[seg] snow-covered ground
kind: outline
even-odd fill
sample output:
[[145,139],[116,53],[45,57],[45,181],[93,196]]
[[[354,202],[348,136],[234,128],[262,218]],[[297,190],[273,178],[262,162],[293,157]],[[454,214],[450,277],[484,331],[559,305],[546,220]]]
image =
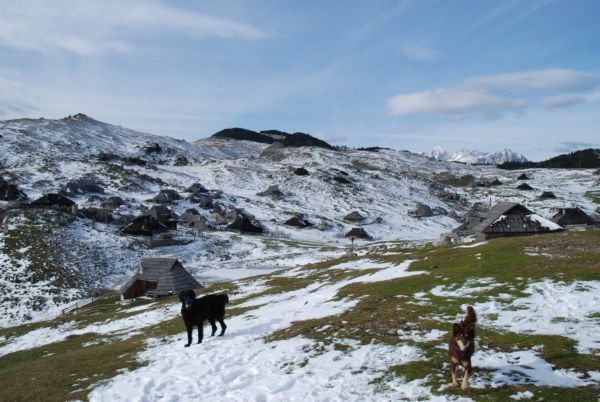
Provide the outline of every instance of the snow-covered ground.
[[600,281],[575,281],[570,283],[554,282],[549,280],[529,284],[524,291],[529,296],[515,299],[495,298],[487,302],[474,305],[479,314],[480,322],[508,331],[547,335],[558,335],[570,338],[577,342],[577,349],[579,353],[589,353],[600,348]]
[[[399,345],[393,346],[374,342],[362,344],[354,340],[334,336],[329,344],[298,336],[283,340],[265,340],[270,334],[287,328],[295,321],[336,316],[358,304],[357,298],[340,299],[336,297],[340,288],[353,283],[382,281],[425,273],[408,270],[410,259],[395,265],[366,257],[320,269],[321,274],[345,272],[351,276],[341,280],[322,280],[294,290],[264,294],[269,288],[263,279],[250,277],[237,281],[236,297],[246,300],[235,307],[250,308],[241,314],[225,318],[228,328],[224,337],[205,337],[203,343],[184,348],[186,332],[166,337],[148,339],[138,359],[146,364],[138,369],[127,371],[92,387],[89,396],[91,401],[173,401],[203,399],[227,401],[333,401],[396,400],[469,401],[468,396],[435,395],[426,378],[410,381],[388,374],[388,367],[425,359],[419,344],[425,342],[440,341],[439,348],[445,348],[446,331],[435,330],[427,332],[398,330]],[[564,317],[575,330],[566,333],[581,345],[591,348],[598,339],[592,330],[598,323],[588,315],[597,315],[598,282],[577,282],[569,284],[544,281],[530,284],[526,291],[529,296],[513,300],[513,306],[523,310],[511,310],[499,300],[476,304],[482,326],[502,325],[510,331],[512,322],[530,328],[542,329],[573,307],[575,316]],[[545,386],[577,387],[600,384],[600,373],[591,372],[584,378],[583,373],[555,368],[542,359],[538,349],[505,352],[478,347],[472,361],[477,369],[470,382],[473,388],[493,388],[521,384]],[[131,316],[80,326],[71,321],[56,327],[43,327],[15,337],[0,340],[0,355],[61,341],[71,334],[97,333],[99,339],[127,338],[150,326],[179,316],[180,304],[175,302],[167,305],[152,304],[122,309]],[[463,294],[482,293],[498,285],[491,277],[468,283]],[[272,274],[285,278],[306,276],[306,268],[286,268]],[[437,287],[430,293],[447,297],[455,290],[453,286]],[[527,393],[515,393],[515,398],[527,398]],[[437,392],[444,393],[448,383]],[[325,331],[328,324],[315,330]],[[550,327],[551,331],[562,329]]]

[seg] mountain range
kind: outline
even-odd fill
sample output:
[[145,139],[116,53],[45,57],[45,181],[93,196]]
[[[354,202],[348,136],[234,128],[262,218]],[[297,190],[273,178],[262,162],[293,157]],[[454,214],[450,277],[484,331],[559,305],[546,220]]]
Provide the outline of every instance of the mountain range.
[[432,150],[422,153],[425,155],[436,160],[443,161],[466,163],[471,164],[490,164],[494,165],[509,162],[528,162],[528,159],[523,155],[506,148],[500,151],[490,153],[474,150],[468,150],[464,149],[451,153],[437,145]]

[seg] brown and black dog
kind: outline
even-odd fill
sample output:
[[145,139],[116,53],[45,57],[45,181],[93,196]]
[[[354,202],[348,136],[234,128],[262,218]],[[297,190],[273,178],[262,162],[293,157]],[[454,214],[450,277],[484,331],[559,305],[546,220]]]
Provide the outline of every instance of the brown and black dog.
[[456,372],[458,366],[462,367],[464,371],[464,375],[461,387],[463,391],[468,389],[468,380],[472,373],[471,358],[474,352],[475,346],[475,334],[476,314],[474,308],[470,306],[467,309],[467,314],[464,320],[453,325],[452,332],[449,338],[449,350],[450,364],[452,379],[452,386],[458,387]]

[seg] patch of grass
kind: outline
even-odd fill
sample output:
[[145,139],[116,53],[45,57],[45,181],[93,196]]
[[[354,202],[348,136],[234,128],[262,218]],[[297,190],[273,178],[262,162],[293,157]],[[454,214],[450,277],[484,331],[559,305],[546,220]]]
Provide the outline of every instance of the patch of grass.
[[[547,278],[557,281],[600,280],[600,232],[583,232],[520,238],[497,239],[475,248],[434,247],[430,245],[417,248],[383,245],[368,254],[369,258],[398,263],[408,258],[416,260],[410,267],[409,271],[422,271],[424,274],[375,283],[354,283],[343,288],[337,293],[337,298],[362,297],[355,307],[337,316],[295,322],[288,328],[271,334],[267,339],[272,341],[301,336],[327,344],[345,338],[358,340],[364,344],[375,342],[390,344],[412,344],[418,346],[426,359],[389,368],[389,374],[410,380],[427,378],[427,382],[435,392],[460,395],[460,390],[435,391],[449,382],[445,337],[431,342],[415,342],[398,338],[398,331],[428,332],[434,329],[445,331],[464,313],[461,305],[467,301],[462,297],[437,297],[427,292],[437,285],[443,285],[448,289],[461,288],[468,279],[491,279],[494,286],[468,298],[468,303],[482,302],[503,293],[518,297],[526,296],[524,290],[530,282]],[[600,358],[593,354],[581,354],[577,352],[574,341],[566,337],[511,333],[479,326],[478,335],[478,346],[503,351],[528,350],[539,345],[541,357],[558,368],[575,369],[583,372],[599,370]],[[492,390],[470,390],[467,395],[477,400],[505,400],[511,395],[528,387],[505,387]],[[569,260],[525,255],[523,250],[530,247],[544,248],[555,254],[569,254]],[[560,393],[560,388],[536,388],[534,393],[552,400],[555,393]],[[600,389],[596,387],[577,388],[576,394],[586,400]],[[412,295],[423,291],[427,300],[417,299]],[[483,286],[478,284],[475,280],[472,286]]]

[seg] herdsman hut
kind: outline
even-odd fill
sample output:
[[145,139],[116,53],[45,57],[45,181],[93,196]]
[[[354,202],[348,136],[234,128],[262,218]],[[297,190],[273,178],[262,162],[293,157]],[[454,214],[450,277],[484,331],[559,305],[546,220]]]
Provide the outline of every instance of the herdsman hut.
[[163,297],[179,293],[184,290],[201,288],[203,286],[185,269],[177,258],[171,257],[149,257],[143,259],[139,271],[126,283],[119,290],[122,299],[129,299],[141,296],[159,297]]
[[585,230],[598,225],[598,222],[592,217],[578,207],[572,208],[562,208],[553,216],[552,220],[556,223],[567,228],[569,230]]
[[561,226],[536,214],[532,211],[520,204],[508,202],[501,202],[489,210],[481,222],[473,227],[472,231],[476,236],[478,240],[485,240],[493,238],[502,237],[523,236],[553,232],[564,230]]

